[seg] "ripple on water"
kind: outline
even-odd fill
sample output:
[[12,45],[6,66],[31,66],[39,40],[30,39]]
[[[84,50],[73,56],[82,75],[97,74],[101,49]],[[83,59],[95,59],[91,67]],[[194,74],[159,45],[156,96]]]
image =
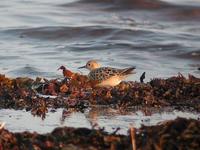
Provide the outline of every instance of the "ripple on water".
[[37,68],[29,66],[28,64],[27,66],[18,68],[10,71],[9,70],[8,75],[15,77],[39,77],[37,76],[46,77],[50,77],[55,76],[55,73],[51,72],[45,72]]

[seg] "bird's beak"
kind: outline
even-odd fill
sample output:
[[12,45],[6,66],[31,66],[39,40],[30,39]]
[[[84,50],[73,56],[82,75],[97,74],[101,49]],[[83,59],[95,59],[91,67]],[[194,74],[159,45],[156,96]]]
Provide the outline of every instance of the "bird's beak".
[[78,69],[86,68],[86,66],[81,66],[83,67],[79,67]]
[[60,70],[60,66],[59,68],[56,70]]

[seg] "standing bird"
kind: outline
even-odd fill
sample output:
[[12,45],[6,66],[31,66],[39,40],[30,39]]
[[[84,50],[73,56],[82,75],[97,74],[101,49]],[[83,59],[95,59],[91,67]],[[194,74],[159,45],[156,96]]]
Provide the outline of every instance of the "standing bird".
[[101,67],[101,66],[98,62],[94,60],[91,60],[87,62],[85,66],[79,67],[79,69],[84,68],[86,68],[91,71],[90,72],[88,75],[88,76],[91,81],[95,81],[97,82],[97,86],[104,87],[111,86],[115,86],[117,85],[129,75],[132,74],[134,74],[133,69],[134,71],[135,67],[131,67],[123,69],[119,69],[108,67]]

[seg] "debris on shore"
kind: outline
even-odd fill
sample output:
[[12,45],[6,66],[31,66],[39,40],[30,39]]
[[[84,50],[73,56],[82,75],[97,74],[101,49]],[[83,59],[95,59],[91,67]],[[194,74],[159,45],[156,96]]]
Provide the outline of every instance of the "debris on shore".
[[[180,74],[177,76],[171,77],[167,79],[153,79],[147,83],[143,82],[144,77],[141,78],[142,83],[136,82],[122,82],[117,86],[108,88],[104,87],[96,87],[95,82],[91,82],[85,75],[74,74],[72,78],[65,77],[64,79],[53,79],[49,80],[41,78],[32,79],[30,78],[17,78],[13,79],[9,78],[4,75],[0,75],[0,108],[13,109],[24,109],[27,111],[31,111],[32,115],[40,116],[43,120],[49,109],[65,108],[65,110],[82,111],[94,105],[106,105],[116,109],[129,110],[134,106],[159,108],[170,107],[181,110],[187,109],[198,112],[200,111],[200,79],[191,75],[186,78]],[[131,150],[132,148],[152,150],[155,149],[166,149],[166,145],[168,150],[179,149],[200,149],[200,120],[177,118],[176,120],[168,121],[155,126],[143,126],[139,129],[131,128],[128,135],[118,135],[116,131],[111,134],[106,132],[102,129],[97,130],[93,129],[64,127],[55,129],[50,133],[45,134],[31,133],[27,131],[20,133],[13,133],[5,129],[4,127],[0,128],[0,149],[61,149],[66,150],[70,149],[74,150],[81,149],[89,149],[93,150],[100,149],[110,149],[114,150],[123,149]]]
[[106,132],[102,129],[97,130],[93,129],[81,128],[74,128],[68,127],[58,128],[54,129],[51,133],[43,134],[42,135],[35,132],[33,133],[27,132],[29,131],[18,133],[13,133],[5,129],[0,130],[0,149],[35,149],[39,150],[44,149],[50,149],[81,150],[85,149],[96,150],[122,150],[120,149],[128,150],[132,150],[132,142],[133,138],[135,142],[135,146],[139,149],[151,150],[158,149],[166,149],[170,150],[179,149],[200,149],[200,121],[191,119],[177,118],[177,119],[170,121],[163,122],[162,124],[154,126],[143,126],[139,129],[134,129],[135,136],[133,137],[129,131],[128,135],[119,135],[115,132],[110,134]]
[[0,108],[26,109],[27,111],[31,111],[33,115],[37,115],[44,118],[48,108],[72,108],[78,111],[84,111],[85,108],[89,108],[91,104],[92,105],[110,105],[117,109],[123,108],[125,110],[134,106],[151,107],[160,108],[168,106],[169,107],[174,107],[180,110],[186,108],[199,112],[200,108],[200,78],[195,77],[191,75],[187,78],[186,78],[180,74],[177,76],[171,77],[167,79],[153,79],[147,83],[142,83],[130,81],[131,82],[122,82],[117,86],[110,88],[106,88],[94,87],[95,83],[91,82],[86,76],[77,74],[71,79],[67,78],[61,79],[53,79],[49,80],[40,78],[36,78],[35,80],[28,78],[16,78],[14,79],[8,78],[4,75],[0,75]]

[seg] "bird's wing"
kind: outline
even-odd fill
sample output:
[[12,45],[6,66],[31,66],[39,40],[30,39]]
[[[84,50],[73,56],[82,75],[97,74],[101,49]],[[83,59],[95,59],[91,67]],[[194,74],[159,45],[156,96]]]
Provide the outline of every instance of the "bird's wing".
[[98,68],[94,70],[92,70],[89,74],[89,78],[93,80],[95,80],[102,81],[107,79],[115,75],[120,75],[121,70],[109,67],[100,67],[102,68]]
[[137,68],[135,67],[128,67],[130,68],[120,69],[120,74],[123,75],[127,75],[135,73],[132,71]]

